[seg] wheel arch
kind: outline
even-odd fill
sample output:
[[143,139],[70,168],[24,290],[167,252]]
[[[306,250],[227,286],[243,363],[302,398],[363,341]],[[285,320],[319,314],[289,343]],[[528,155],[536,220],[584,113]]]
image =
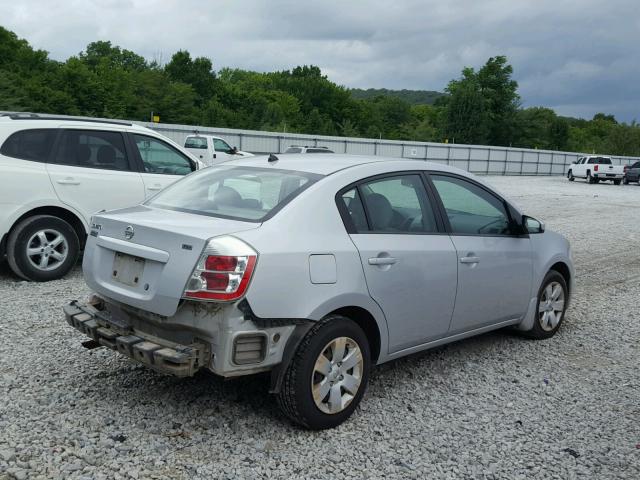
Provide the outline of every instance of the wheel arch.
[[20,222],[27,218],[38,215],[50,215],[61,219],[70,224],[78,236],[81,249],[83,249],[86,242],[87,229],[82,219],[76,214],[70,210],[59,206],[44,206],[34,208],[24,213],[14,221],[8,233],[9,235]]
[[379,328],[374,316],[368,311],[365,308],[357,306],[345,306],[337,309],[329,313],[346,317],[353,321],[362,329],[366,336],[368,341],[372,358],[371,359],[373,364],[377,363],[381,350],[381,336]]
[[572,279],[571,272],[568,265],[565,262],[559,261],[550,266],[549,271],[554,270],[561,274],[565,280],[569,293],[571,293],[571,283]]

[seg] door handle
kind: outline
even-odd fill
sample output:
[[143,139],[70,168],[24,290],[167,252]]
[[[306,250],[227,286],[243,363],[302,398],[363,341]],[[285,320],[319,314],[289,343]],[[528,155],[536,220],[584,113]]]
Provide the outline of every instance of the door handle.
[[461,257],[460,259],[460,263],[467,264],[475,264],[479,263],[480,260],[479,257],[475,256],[469,256],[465,257]]
[[72,177],[68,177],[64,179],[59,179],[58,178],[57,183],[64,185],[78,185],[81,183]]
[[154,191],[161,190],[162,186],[157,184],[156,185],[148,186],[147,189],[150,190]]
[[217,158],[217,154],[214,153],[213,155],[213,159],[216,159]]
[[368,263],[371,265],[391,265],[396,263],[396,258],[392,257],[374,257],[368,259]]

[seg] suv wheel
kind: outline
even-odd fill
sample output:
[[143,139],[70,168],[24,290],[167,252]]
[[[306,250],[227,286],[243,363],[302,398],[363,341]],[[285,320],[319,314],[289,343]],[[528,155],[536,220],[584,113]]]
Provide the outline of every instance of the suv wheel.
[[552,337],[558,330],[564,318],[568,296],[568,291],[566,282],[563,276],[554,269],[548,272],[543,281],[538,294],[538,306],[534,323],[532,328],[524,333],[527,336],[534,339],[544,339]]
[[313,326],[302,340],[284,375],[282,386],[277,398],[280,407],[285,415],[298,424],[314,430],[332,428],[344,422],[353,412],[361,400],[367,386],[370,366],[370,348],[365,334],[356,323],[345,317],[338,315],[330,315]]
[[73,228],[65,221],[57,217],[45,215],[39,215],[24,219],[10,233],[7,244],[7,257],[9,265],[15,274],[27,280],[36,281],[47,281],[61,278],[74,266],[78,258],[80,247],[78,236]]

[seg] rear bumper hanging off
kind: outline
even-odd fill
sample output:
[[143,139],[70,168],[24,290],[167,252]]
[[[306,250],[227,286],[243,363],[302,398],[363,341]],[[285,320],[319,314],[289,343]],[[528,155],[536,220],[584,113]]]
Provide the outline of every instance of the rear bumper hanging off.
[[99,344],[114,350],[159,372],[180,377],[192,376],[201,368],[207,365],[210,354],[210,348],[204,343],[195,342],[189,345],[175,345],[162,344],[155,339],[148,339],[133,330],[131,326],[119,319],[109,318],[91,304],[82,304],[75,301],[63,307],[67,323]]

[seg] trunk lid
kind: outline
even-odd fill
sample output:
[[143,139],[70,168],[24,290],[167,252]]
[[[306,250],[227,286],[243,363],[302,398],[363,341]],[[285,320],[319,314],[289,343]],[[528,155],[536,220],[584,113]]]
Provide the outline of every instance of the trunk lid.
[[98,293],[128,305],[164,316],[173,316],[182,297],[185,286],[199,258],[208,239],[217,236],[258,228],[260,223],[246,222],[160,209],[141,205],[135,207],[94,215],[84,255],[83,270],[87,285]]

